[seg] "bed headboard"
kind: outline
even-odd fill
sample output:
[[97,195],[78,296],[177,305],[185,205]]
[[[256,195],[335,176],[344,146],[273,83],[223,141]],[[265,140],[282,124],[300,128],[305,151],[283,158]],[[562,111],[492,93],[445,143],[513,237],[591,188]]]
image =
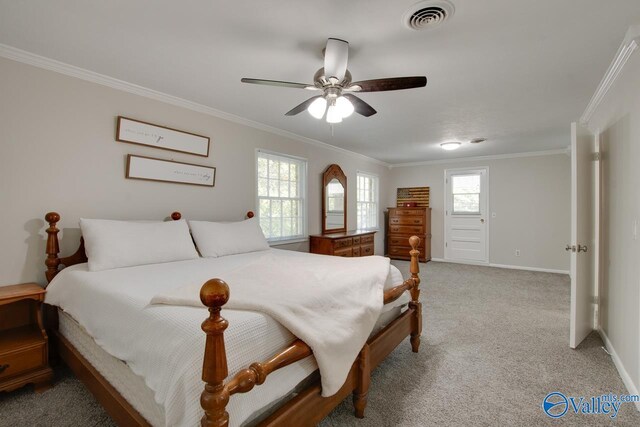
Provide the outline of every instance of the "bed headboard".
[[[45,264],[47,268],[45,273],[48,284],[57,275],[60,270],[60,266],[67,267],[77,264],[87,262],[88,259],[85,251],[83,238],[81,237],[78,248],[75,253],[67,257],[59,257],[59,243],[58,236],[59,230],[56,225],[60,220],[60,215],[55,212],[50,212],[45,215],[45,221],[50,225],[46,230],[47,235],[46,250],[46,256]],[[181,213],[176,211],[170,215],[172,220],[180,220],[182,217]],[[246,218],[253,218],[254,214],[251,210],[246,213]]]

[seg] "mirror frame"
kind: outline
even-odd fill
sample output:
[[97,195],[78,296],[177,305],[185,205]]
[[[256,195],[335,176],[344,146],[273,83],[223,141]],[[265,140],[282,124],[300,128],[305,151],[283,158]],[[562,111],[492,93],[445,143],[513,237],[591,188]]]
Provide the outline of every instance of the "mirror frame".
[[[322,185],[322,211],[321,218],[322,234],[328,234],[333,233],[346,232],[347,226],[347,178],[338,164],[330,164],[323,174]],[[333,179],[337,179],[342,185],[344,189],[344,202],[343,200],[344,208],[344,227],[338,228],[326,229],[326,191],[328,183]]]

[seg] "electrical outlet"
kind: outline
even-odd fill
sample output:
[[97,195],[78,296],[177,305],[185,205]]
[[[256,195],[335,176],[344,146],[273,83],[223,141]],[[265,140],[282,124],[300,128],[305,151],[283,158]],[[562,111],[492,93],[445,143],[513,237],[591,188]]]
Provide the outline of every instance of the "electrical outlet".
[[633,241],[638,239],[638,221],[637,219],[633,221],[632,230]]
[[515,251],[515,256],[518,257],[520,256],[520,251],[521,250],[517,249]]

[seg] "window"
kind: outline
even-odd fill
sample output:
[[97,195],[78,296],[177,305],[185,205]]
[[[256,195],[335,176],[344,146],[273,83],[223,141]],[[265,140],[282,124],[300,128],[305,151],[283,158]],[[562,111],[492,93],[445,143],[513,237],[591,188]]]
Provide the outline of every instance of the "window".
[[373,229],[378,228],[378,196],[379,179],[377,176],[360,172],[357,175],[357,229]]
[[477,174],[470,174],[468,175],[454,175],[451,177],[452,181],[453,214],[480,214],[480,189],[481,175]]
[[306,160],[299,158],[258,150],[256,155],[257,187],[257,214],[262,229],[268,241],[273,242],[306,238],[306,209],[305,201],[306,179]]

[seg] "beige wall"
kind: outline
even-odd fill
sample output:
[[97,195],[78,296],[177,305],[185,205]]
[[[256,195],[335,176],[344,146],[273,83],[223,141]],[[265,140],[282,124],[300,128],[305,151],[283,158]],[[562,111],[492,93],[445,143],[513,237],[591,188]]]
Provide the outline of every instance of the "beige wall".
[[[254,161],[256,147],[308,158],[308,181],[309,233],[320,233],[320,180],[322,171],[331,163],[338,163],[348,176],[349,211],[348,226],[355,229],[355,176],[357,170],[379,174],[381,199],[388,200],[388,168],[362,157],[287,138],[236,123],[5,59],[0,59],[0,203],[2,214],[0,233],[0,286],[34,280],[44,284],[44,213],[54,210],[63,215],[60,223],[62,251],[65,255],[74,250],[79,238],[78,221],[80,217],[124,219],[159,219],[178,209],[187,219],[238,220],[255,207]],[[115,142],[115,121],[118,114],[210,136],[213,144],[208,158]],[[215,166],[218,170],[214,189],[193,186],[128,180],[124,178],[125,158],[128,153]],[[377,234],[376,253],[383,253],[383,230]],[[285,246],[290,249],[307,250],[308,243]]]
[[[489,168],[489,212],[496,212],[496,218],[489,217],[489,262],[495,264],[563,271],[569,270],[569,257],[563,249],[570,239],[570,157],[565,154],[475,161],[464,161],[405,167],[393,167],[391,175],[390,188],[413,186],[430,186],[432,214],[432,257],[444,259],[444,175],[446,169],[477,167],[485,166]],[[395,193],[392,189],[388,203],[394,203]],[[521,249],[520,257],[515,256],[515,249]]]
[[618,368],[631,393],[637,393],[640,385],[640,236],[633,234],[634,224],[640,221],[640,104],[640,53],[635,52],[589,122],[589,128],[596,133],[600,132],[602,181],[601,232],[600,310],[599,315],[600,327],[608,340]]

